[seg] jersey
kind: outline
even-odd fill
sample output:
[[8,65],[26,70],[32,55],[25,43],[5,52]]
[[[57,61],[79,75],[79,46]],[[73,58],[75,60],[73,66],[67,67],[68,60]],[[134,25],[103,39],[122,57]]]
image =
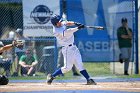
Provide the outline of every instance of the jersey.
[[57,28],[58,27],[53,27],[53,31],[54,35],[57,39],[58,44],[61,46],[67,46],[74,43],[74,37],[73,33],[77,31],[79,29],[75,28],[71,28],[67,29],[66,25],[63,21],[62,24],[62,26]]
[[26,55],[22,55],[20,59],[20,62],[24,62],[29,65],[30,65],[34,62],[38,60],[37,59],[35,55],[30,57],[29,59]]
[[[125,27],[119,27],[117,31],[118,42],[119,44],[119,48],[128,48],[132,47],[132,41],[129,37],[128,39],[121,38],[121,35],[128,35],[127,31]],[[129,27],[129,31],[131,31],[132,33],[132,31]]]
[[53,30],[54,36],[56,37],[57,41],[59,44],[60,45],[62,46],[62,52],[64,60],[64,66],[62,67],[61,68],[62,73],[65,73],[72,69],[73,63],[79,71],[85,70],[84,69],[82,61],[81,55],[77,47],[76,46],[75,44],[74,46],[74,32],[78,31],[78,28],[77,27],[73,28],[67,28],[65,23],[62,22],[62,23],[61,27],[54,27]]

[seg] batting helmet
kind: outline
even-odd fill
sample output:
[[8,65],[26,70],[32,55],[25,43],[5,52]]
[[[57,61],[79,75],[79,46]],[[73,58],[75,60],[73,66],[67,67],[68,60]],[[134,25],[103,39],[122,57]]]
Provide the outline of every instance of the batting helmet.
[[51,18],[51,22],[55,27],[57,23],[61,21],[61,16],[57,15],[56,15]]
[[9,80],[6,76],[2,75],[0,75],[0,85],[7,85],[9,81]]

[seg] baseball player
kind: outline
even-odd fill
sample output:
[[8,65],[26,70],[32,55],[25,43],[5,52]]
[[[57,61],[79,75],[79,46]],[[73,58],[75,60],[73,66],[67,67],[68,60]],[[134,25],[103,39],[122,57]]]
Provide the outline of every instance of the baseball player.
[[[1,42],[0,41],[0,45],[4,47],[0,47],[0,54],[1,56],[3,52],[7,50],[12,49],[14,47],[16,47],[21,48],[23,45],[23,43],[19,41],[19,42],[15,40],[11,43],[13,44],[9,44],[4,46],[5,45]],[[7,85],[9,81],[7,77],[3,75],[0,75],[0,85]]]
[[[86,79],[87,81],[87,85],[96,85],[96,84],[93,79],[91,79],[85,68],[83,66],[81,55],[78,49],[74,43],[74,32],[75,32],[85,27],[84,25],[76,22],[70,21],[64,22],[61,17],[62,16],[56,15],[55,16],[51,18],[51,22],[53,25],[53,31],[54,35],[57,39],[57,41],[62,47],[62,52],[64,59],[64,66],[57,70],[52,74],[48,74],[47,79],[47,83],[50,85],[56,76],[63,74],[71,70],[73,65],[77,66],[76,67],[80,72]],[[79,26],[77,27],[71,28],[67,28],[67,26],[71,26],[74,25]]]
[[128,74],[129,64],[131,56],[132,41],[132,36],[133,38],[132,33],[132,29],[128,27],[128,22],[127,18],[122,18],[121,20],[122,26],[120,26],[117,30],[117,32],[118,42],[121,54],[120,55],[120,62],[123,63],[124,61],[124,75],[130,75]]

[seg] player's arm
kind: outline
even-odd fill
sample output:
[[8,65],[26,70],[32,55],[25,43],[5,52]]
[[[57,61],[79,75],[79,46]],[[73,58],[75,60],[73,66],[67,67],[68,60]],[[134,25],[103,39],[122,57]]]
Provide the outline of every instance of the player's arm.
[[132,32],[128,29],[127,31],[128,35],[125,35],[123,34],[122,33],[121,38],[128,39],[132,39]]
[[66,25],[69,26],[73,26],[74,25],[79,26],[83,24],[77,22],[71,21],[67,21]]
[[84,25],[80,25],[80,26],[72,28],[70,28],[65,31],[65,35],[68,35],[73,33],[85,27]]
[[36,61],[34,61],[31,66],[33,67],[37,65],[39,63]]
[[68,26],[72,26],[75,25],[75,22],[71,21],[69,21],[65,24]]
[[11,42],[13,43],[11,44],[9,44],[4,46],[0,48],[0,53],[1,53],[5,51],[13,48],[13,47],[22,48],[23,44],[23,43],[15,40]]
[[37,58],[34,54],[33,58],[34,56],[34,61],[31,66],[33,66],[33,67],[37,65],[38,63]]
[[19,64],[20,65],[23,67],[33,67],[31,65],[27,65],[24,61],[20,61]]
[[118,28],[117,30],[117,34],[118,38],[127,39],[130,37],[124,33],[123,32],[121,28]]
[[19,64],[20,65],[23,67],[31,67],[25,63],[25,58],[27,58],[23,55],[20,57]]
[[0,48],[0,53],[5,52],[3,51],[10,50],[13,46],[13,44],[9,44],[7,45],[6,45]]
[[127,30],[126,28],[128,35],[128,36],[131,40],[132,38],[132,30],[128,28]]
[[125,25],[125,26],[127,33],[127,35],[122,37],[127,38],[131,39],[132,37],[132,31],[128,26],[128,24]]

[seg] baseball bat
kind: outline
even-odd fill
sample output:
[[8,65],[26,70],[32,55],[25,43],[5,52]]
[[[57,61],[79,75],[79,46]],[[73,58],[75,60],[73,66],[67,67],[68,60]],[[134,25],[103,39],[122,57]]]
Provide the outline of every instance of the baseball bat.
[[84,27],[91,28],[98,30],[104,30],[105,28],[101,26],[86,26]]

